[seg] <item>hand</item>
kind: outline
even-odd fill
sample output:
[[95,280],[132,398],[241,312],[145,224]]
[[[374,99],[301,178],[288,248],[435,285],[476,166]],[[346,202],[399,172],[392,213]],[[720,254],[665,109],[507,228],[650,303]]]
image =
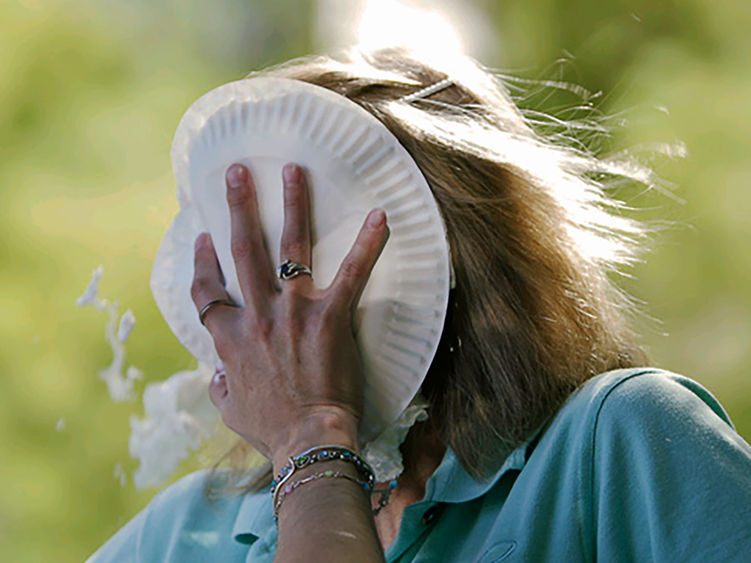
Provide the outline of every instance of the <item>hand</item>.
[[[248,169],[234,163],[226,172],[227,194],[231,224],[231,248],[245,305],[242,309],[220,305],[211,308],[204,320],[227,373],[214,377],[209,386],[210,399],[220,412],[224,423],[272,461],[277,470],[289,456],[314,445],[334,443],[357,448],[357,432],[362,415],[364,382],[362,368],[352,329],[352,315],[372,269],[388,237],[385,213],[378,209],[371,211],[330,286],[325,289],[317,289],[309,275],[301,275],[277,284],[276,274],[266,248],[260,224],[255,189]],[[279,260],[287,259],[311,266],[310,210],[306,179],[297,165],[286,165],[283,172],[285,216]],[[229,299],[212,242],[207,232],[196,239],[192,298],[198,310],[214,299]]]

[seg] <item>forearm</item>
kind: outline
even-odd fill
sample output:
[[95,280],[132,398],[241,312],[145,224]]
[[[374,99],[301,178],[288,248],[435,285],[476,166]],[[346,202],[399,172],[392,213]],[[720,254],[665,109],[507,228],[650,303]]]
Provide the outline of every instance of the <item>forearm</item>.
[[[372,516],[369,495],[357,484],[345,478],[322,478],[310,482],[296,489],[285,498],[279,513],[279,531],[276,561],[287,563],[296,561],[315,562],[345,561],[374,562],[384,561],[383,555]],[[341,472],[357,478],[357,472],[350,463],[342,461],[330,461],[318,467],[314,464],[299,472],[299,479],[326,469]]]
[[[380,562],[384,559],[371,511],[370,494],[354,481],[343,477],[322,477],[310,481],[296,488],[284,497],[279,510],[279,534],[276,560],[284,563],[298,561],[345,561]],[[339,445],[358,450],[352,429],[327,423],[322,426],[316,421],[302,430],[285,450],[291,453],[276,456],[274,460],[275,472],[279,471],[286,462],[285,456],[299,453],[313,446],[328,445]],[[287,485],[325,471],[339,472],[357,480],[363,480],[354,465],[348,461],[337,460],[314,463],[296,471]]]

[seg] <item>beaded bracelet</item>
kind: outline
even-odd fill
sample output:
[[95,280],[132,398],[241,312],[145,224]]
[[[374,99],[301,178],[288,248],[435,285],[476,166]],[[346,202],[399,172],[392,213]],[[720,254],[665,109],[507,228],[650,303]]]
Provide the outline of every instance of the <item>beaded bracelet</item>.
[[367,486],[366,490],[371,493],[375,485],[375,474],[370,465],[354,452],[346,447],[334,445],[324,445],[311,448],[295,456],[289,458],[288,464],[284,466],[277,476],[271,481],[271,489],[274,505],[277,505],[277,496],[282,487],[292,476],[297,470],[317,462],[341,460],[353,463]]
[[274,519],[278,521],[279,510],[285,498],[297,488],[307,483],[324,478],[343,478],[351,481],[355,483],[368,493],[371,490],[369,484],[365,481],[360,480],[345,473],[331,470],[328,470],[316,473],[295,481],[289,484],[279,488],[279,494],[275,498],[273,506],[273,511]]

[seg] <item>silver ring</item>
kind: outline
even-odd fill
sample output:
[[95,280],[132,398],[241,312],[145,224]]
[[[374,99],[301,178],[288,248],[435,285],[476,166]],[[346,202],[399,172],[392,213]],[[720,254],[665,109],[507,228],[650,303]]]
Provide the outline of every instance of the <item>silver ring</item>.
[[277,269],[277,274],[280,280],[288,280],[304,274],[312,277],[312,273],[309,267],[301,263],[292,261],[286,258]]
[[201,324],[205,326],[205,318],[209,311],[214,307],[220,305],[224,305],[236,308],[240,306],[227,299],[214,299],[202,307],[199,313],[199,320]]

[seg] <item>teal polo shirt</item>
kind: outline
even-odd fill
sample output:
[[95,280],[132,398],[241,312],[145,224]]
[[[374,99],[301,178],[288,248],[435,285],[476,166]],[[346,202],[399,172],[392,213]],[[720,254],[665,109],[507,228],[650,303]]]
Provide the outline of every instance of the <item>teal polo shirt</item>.
[[[593,378],[572,394],[559,411],[534,437],[511,453],[492,478],[478,482],[465,471],[450,448],[427,484],[424,499],[404,509],[399,535],[386,552],[388,562],[474,562],[527,561],[531,562],[628,561],[751,561],[751,448],[736,432],[721,405],[698,383],[665,371],[647,368],[612,371]],[[151,503],[93,555],[89,561],[271,562],[278,538],[268,493],[249,494],[209,502],[202,491],[207,472],[191,474],[160,492]]]

